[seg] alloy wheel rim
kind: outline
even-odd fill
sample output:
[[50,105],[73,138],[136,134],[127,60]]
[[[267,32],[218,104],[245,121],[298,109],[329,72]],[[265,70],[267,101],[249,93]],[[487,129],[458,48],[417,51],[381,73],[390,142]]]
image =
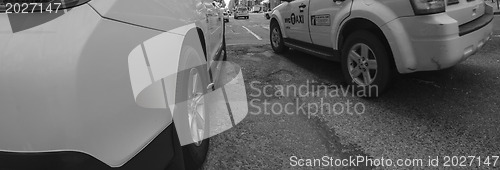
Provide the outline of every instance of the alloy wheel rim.
[[276,26],[273,30],[272,35],[272,42],[274,47],[278,47],[280,42],[279,31],[277,27]]
[[358,43],[353,46],[349,51],[347,62],[348,68],[349,73],[352,79],[356,84],[365,86],[372,84],[376,78],[378,71],[377,61],[375,54],[371,48],[367,45],[362,43]]
[[197,69],[193,68],[190,72],[188,87],[188,119],[191,136],[196,146],[200,146],[204,138],[205,128],[205,106],[202,86],[200,76]]

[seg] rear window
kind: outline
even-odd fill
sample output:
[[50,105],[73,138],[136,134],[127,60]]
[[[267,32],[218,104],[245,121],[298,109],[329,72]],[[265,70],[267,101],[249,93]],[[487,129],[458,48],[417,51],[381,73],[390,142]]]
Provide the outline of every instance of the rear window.
[[244,12],[248,10],[245,8],[240,8],[239,7],[238,11]]

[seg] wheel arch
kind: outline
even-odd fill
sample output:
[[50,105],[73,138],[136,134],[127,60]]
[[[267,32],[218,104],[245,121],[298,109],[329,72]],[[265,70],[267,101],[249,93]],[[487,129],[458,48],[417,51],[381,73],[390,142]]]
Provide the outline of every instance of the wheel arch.
[[[141,54],[147,54],[148,62],[144,61],[150,71],[149,73],[145,72],[131,77],[132,85],[137,104],[146,108],[157,108],[161,106],[154,106],[150,103],[146,102],[139,102],[144,100],[138,100],[141,93],[151,84],[156,84],[163,81],[164,83],[168,106],[172,114],[175,106],[177,74],[183,70],[194,66],[189,64],[185,65],[181,64],[187,62],[183,61],[182,52],[183,47],[189,44],[200,54],[203,55],[205,50],[204,50],[202,42],[205,39],[199,36],[204,34],[198,30],[202,30],[193,23],[192,23],[155,36],[145,41],[134,49],[131,55],[136,54],[138,55],[133,57],[139,60],[144,60]],[[149,83],[144,83],[142,78],[143,74],[150,74],[146,76],[151,78]],[[201,65],[206,64],[206,58],[203,57]],[[143,97],[151,98],[143,101],[154,100],[158,100],[149,97],[147,95]],[[135,70],[130,70],[132,75],[136,75]]]
[[340,50],[343,46],[348,36],[353,33],[359,30],[365,30],[373,34],[379,38],[382,42],[384,45],[385,49],[390,56],[391,62],[391,64],[394,68],[395,64],[395,61],[393,56],[393,52],[389,42],[386,36],[380,27],[372,21],[365,18],[353,18],[348,20],[342,24],[342,26],[338,34],[337,46],[336,48]]
[[[402,68],[406,68],[414,59],[408,56],[402,55],[400,48],[399,42],[396,42],[398,35],[399,28],[387,28],[388,24],[400,17],[415,16],[413,9],[409,1],[393,1],[354,1],[351,10],[351,14],[341,25],[336,37],[332,40],[334,49],[341,49],[346,37],[340,37],[346,34],[345,27],[353,23],[361,22],[369,26],[370,30],[375,32],[379,37],[383,37],[382,40],[385,44],[388,52],[390,52],[392,58],[393,66],[396,67],[399,72],[401,72]],[[348,34],[351,31],[347,31]]]
[[284,37],[282,38],[287,38],[287,36],[283,26],[284,25],[283,21],[283,17],[282,17],[280,12],[279,10],[275,10],[272,15],[271,18],[270,24],[271,23],[272,25],[273,21],[277,23],[280,28],[282,36]]
[[[196,28],[196,32],[197,30],[198,37],[200,40],[203,51],[203,55],[204,53],[205,60],[207,60],[207,52],[206,45],[205,36],[201,28],[197,27]],[[187,35],[190,35],[195,34],[193,33],[189,34]]]
[[[202,65],[207,63],[207,51],[206,47],[205,34],[202,28],[197,26],[196,24],[190,24],[187,28],[182,31],[184,32],[176,32],[184,35],[183,41],[180,44],[182,45],[174,52],[178,57],[177,66],[178,64],[177,74],[182,71],[188,69],[192,67],[198,67],[193,65],[188,65],[191,63],[184,63],[187,65],[183,65],[184,62],[182,56],[182,48],[188,45],[192,46],[198,53],[203,55]],[[175,77],[175,81],[169,82],[165,82],[167,97],[169,101],[171,106],[176,103],[178,99],[175,98],[176,94],[177,76],[172,76]],[[174,114],[174,108],[171,108],[172,114]]]
[[[204,25],[200,23],[192,23],[172,30],[167,32],[178,34],[184,36],[183,42],[180,44],[185,45],[187,44],[185,43],[196,43],[197,45],[197,39],[200,43],[200,47],[203,52],[206,61],[207,58],[207,52],[205,36],[205,32],[203,28],[199,25]],[[179,51],[182,49],[178,49]]]

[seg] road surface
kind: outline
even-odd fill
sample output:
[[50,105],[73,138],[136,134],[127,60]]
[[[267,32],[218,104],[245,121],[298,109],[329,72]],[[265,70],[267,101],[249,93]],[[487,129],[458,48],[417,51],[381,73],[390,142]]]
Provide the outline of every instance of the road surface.
[[[330,95],[336,89],[323,87],[345,87],[338,63],[324,60],[293,50],[283,55],[274,54],[269,45],[268,21],[261,15],[250,15],[250,20],[231,20],[227,25],[228,60],[237,63],[242,67],[247,87],[250,114],[234,128],[211,139],[211,147],[205,169],[391,169],[500,169],[500,128],[500,18],[495,18],[495,36],[475,55],[458,65],[441,71],[424,72],[401,75],[394,79],[392,86],[387,92],[378,98],[370,99],[356,97],[349,94]],[[334,160],[343,160],[358,156],[375,161],[381,161],[387,164],[374,166],[374,162],[366,166],[367,161],[355,165],[318,167],[296,167],[301,157],[306,164],[309,159],[323,159],[325,156]],[[307,86],[305,95],[280,92],[280,87]],[[318,111],[317,106],[326,103],[337,106]],[[392,161],[392,166],[387,166],[388,160]],[[397,165],[398,160],[402,165]]]

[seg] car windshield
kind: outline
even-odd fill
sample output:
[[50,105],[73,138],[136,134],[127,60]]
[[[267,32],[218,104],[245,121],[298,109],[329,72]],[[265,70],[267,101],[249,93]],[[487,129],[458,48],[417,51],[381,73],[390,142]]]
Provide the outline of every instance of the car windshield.
[[245,8],[239,8],[238,11],[242,12],[246,12],[248,10]]

